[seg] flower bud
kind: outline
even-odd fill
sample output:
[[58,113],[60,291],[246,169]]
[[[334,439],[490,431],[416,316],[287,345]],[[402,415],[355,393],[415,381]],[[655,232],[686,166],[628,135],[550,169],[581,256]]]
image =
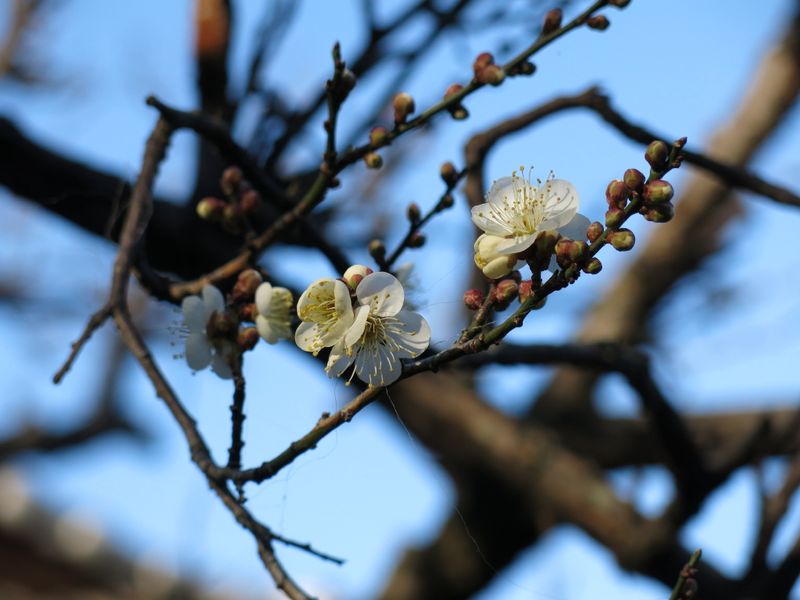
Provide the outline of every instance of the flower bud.
[[339,102],[343,102],[356,85],[357,79],[354,73],[348,69],[343,70],[336,93],[337,98]]
[[557,243],[555,247],[555,251],[558,264],[563,268],[567,267],[580,259],[585,251],[586,246],[585,242],[577,242],[566,238],[562,238]]
[[240,321],[247,322],[255,322],[256,318],[259,315],[257,307],[255,303],[252,302],[250,303],[243,304],[238,307],[238,314]]
[[547,12],[544,18],[542,29],[542,35],[546,35],[558,29],[561,25],[563,15],[561,8],[556,8]]
[[485,300],[483,292],[477,289],[470,289],[465,292],[463,298],[464,303],[467,308],[471,310],[478,310],[481,306]]
[[645,152],[645,159],[654,171],[660,172],[667,168],[670,150],[666,143],[662,141],[653,141],[648,146]]
[[454,204],[454,197],[450,194],[445,194],[440,200],[438,204],[438,208],[442,210],[451,208]]
[[674,206],[670,203],[666,202],[648,207],[643,214],[644,218],[648,221],[658,223],[662,223],[670,221],[674,216]]
[[520,303],[524,302],[531,296],[533,292],[531,280],[524,280],[519,283],[518,288],[518,296]]
[[454,106],[449,111],[451,115],[454,120],[464,120],[468,118],[469,114],[466,108],[461,105]]
[[482,84],[488,84],[494,86],[500,85],[504,80],[506,75],[502,67],[495,65],[488,65],[481,70],[476,76],[477,81]]
[[606,239],[617,251],[627,251],[634,247],[635,237],[632,231],[625,229],[621,229],[615,231],[609,232]]
[[380,126],[376,126],[371,129],[369,135],[369,141],[372,146],[375,147],[382,145],[386,140],[388,132],[385,127]]
[[242,215],[241,210],[238,206],[227,204],[223,210],[221,222],[224,229],[228,232],[233,234],[237,234],[241,232],[242,224]]
[[243,174],[240,168],[235,166],[229,166],[223,172],[220,181],[220,186],[224,194],[230,196],[235,195],[243,179]]
[[545,230],[538,235],[534,243],[534,247],[536,251],[537,256],[547,258],[552,254],[557,243],[561,238],[561,234],[555,230]]
[[498,245],[507,241],[503,238],[487,234],[483,234],[477,238],[474,244],[474,260],[476,265],[488,279],[497,279],[503,277],[511,272],[514,268],[517,261],[515,256],[501,253],[496,249]]
[[643,195],[646,203],[653,204],[660,204],[669,202],[672,198],[674,194],[671,184],[663,180],[656,180],[650,182],[645,186]]
[[503,279],[497,283],[494,292],[495,303],[498,310],[503,310],[508,307],[513,300],[518,296],[518,284],[512,279]]
[[584,273],[591,274],[595,274],[599,273],[602,269],[602,264],[600,260],[596,258],[591,258],[582,269]]
[[418,232],[414,232],[410,237],[406,245],[410,248],[419,248],[423,246],[426,242],[426,238],[423,233]]
[[603,15],[596,15],[587,19],[586,24],[589,28],[596,30],[602,31],[608,28],[610,24],[609,20]]
[[386,247],[382,241],[378,239],[374,239],[369,243],[368,247],[368,251],[373,258],[379,263],[385,258],[386,251]]
[[473,64],[473,71],[476,78],[477,78],[482,70],[487,67],[494,64],[494,58],[492,54],[487,52],[483,52],[477,56]]
[[625,213],[621,208],[615,207],[611,207],[605,214],[605,221],[606,227],[615,228],[622,224],[625,218]]
[[440,168],[440,175],[443,181],[449,186],[454,186],[458,179],[458,173],[456,168],[453,163],[448,161],[442,164]]
[[217,198],[211,197],[205,197],[196,205],[196,212],[201,219],[211,222],[217,222],[221,220],[224,210],[227,205],[225,202]]
[[394,120],[395,124],[405,123],[407,117],[415,111],[415,103],[413,97],[407,93],[402,92],[395,95],[393,100],[394,116]]
[[626,184],[622,181],[614,179],[608,185],[606,191],[606,196],[607,202],[610,207],[615,207],[624,208],[625,205],[630,196],[630,190]]
[[256,190],[250,189],[242,194],[239,201],[240,208],[244,214],[251,214],[257,210],[261,206],[262,200],[261,195]]
[[237,344],[241,351],[248,351],[255,347],[260,338],[258,331],[255,327],[247,327],[240,330],[237,337]]
[[412,202],[408,205],[406,213],[408,219],[411,224],[415,225],[419,223],[421,219],[421,211],[418,205]]
[[369,152],[363,156],[364,162],[369,169],[378,169],[382,167],[383,163],[383,159],[378,153],[374,152]]
[[642,172],[634,168],[630,168],[625,171],[623,178],[625,184],[631,191],[641,192],[646,179]]
[[630,2],[630,0],[610,0],[609,4],[611,5],[619,8],[623,8],[627,7]]
[[592,243],[596,241],[602,234],[604,230],[603,226],[600,222],[594,221],[587,229],[587,239]]
[[454,83],[449,86],[446,91],[444,95],[444,100],[448,100],[452,96],[458,93],[462,90],[464,86],[458,83]]
[[239,273],[235,284],[231,293],[233,300],[238,302],[247,300],[252,301],[258,286],[262,283],[263,279],[260,273],[254,269],[246,269]]
[[213,312],[207,324],[206,329],[207,334],[210,339],[219,338],[229,338],[237,329],[239,324],[236,316],[226,310]]
[[351,289],[355,290],[358,285],[364,277],[374,272],[371,268],[363,265],[352,265],[343,273],[342,279]]

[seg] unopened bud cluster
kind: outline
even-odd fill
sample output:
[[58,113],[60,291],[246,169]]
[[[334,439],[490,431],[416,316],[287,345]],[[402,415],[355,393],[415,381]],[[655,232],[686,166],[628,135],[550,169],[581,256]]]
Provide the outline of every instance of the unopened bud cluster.
[[473,64],[473,71],[475,80],[479,83],[497,86],[501,84],[505,78],[506,74],[501,66],[495,64],[493,54],[485,52],[477,56]]
[[196,212],[201,219],[214,223],[219,223],[228,233],[239,234],[244,230],[247,217],[255,213],[262,204],[261,196],[244,177],[239,167],[232,166],[225,169],[220,179],[220,187],[225,199],[211,196],[202,199],[196,206]]

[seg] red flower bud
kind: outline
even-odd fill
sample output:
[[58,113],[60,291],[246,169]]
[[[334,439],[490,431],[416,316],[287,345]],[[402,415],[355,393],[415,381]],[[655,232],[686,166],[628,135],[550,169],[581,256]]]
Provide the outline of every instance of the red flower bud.
[[484,293],[477,289],[470,289],[465,292],[463,297],[464,303],[467,308],[471,310],[478,310],[484,302]]
[[586,20],[586,25],[590,28],[596,30],[602,31],[608,28],[610,24],[609,20],[603,15],[595,15]]
[[666,143],[662,141],[653,141],[648,146],[645,152],[645,159],[654,171],[661,172],[667,168],[670,151]]
[[615,207],[624,208],[625,205],[630,196],[630,190],[626,184],[622,181],[614,179],[608,185],[606,191],[606,196],[607,202],[610,207]]
[[561,25],[563,13],[561,9],[556,8],[547,12],[543,20],[542,35],[546,35],[558,29]]
[[387,129],[381,126],[377,126],[370,129],[369,139],[371,146],[376,147],[381,145],[385,142],[387,135]]
[[625,184],[631,191],[641,192],[645,181],[645,176],[641,171],[632,168],[625,171],[623,178]]
[[668,202],[672,199],[674,192],[671,184],[663,180],[656,180],[650,182],[645,186],[643,195],[646,202],[650,204],[660,204]]
[[603,234],[604,228],[601,223],[596,221],[596,222],[591,223],[587,230],[587,237],[590,242],[594,242]]
[[618,251],[627,251],[633,248],[635,241],[635,237],[632,231],[625,229],[620,229],[620,230],[609,232],[606,238],[609,243]]
[[402,92],[395,95],[393,100],[394,116],[395,124],[400,124],[405,122],[408,116],[415,111],[415,103],[413,98],[408,93]]

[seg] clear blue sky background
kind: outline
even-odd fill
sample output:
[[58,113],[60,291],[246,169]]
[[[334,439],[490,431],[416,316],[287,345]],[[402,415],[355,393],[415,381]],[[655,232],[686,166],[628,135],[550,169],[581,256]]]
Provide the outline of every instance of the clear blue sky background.
[[[428,207],[439,194],[438,163],[459,159],[470,133],[553,96],[600,84],[624,113],[667,134],[700,144],[736,103],[758,59],[779,34],[793,4],[678,0],[666,4],[635,0],[626,11],[608,11],[613,26],[603,34],[582,29],[539,54],[537,76],[482,91],[467,102],[473,117],[403,141],[418,157],[380,196],[399,216],[408,200]],[[283,548],[279,553],[292,575],[322,597],[368,598],[377,592],[405,547],[432,539],[454,500],[449,482],[418,442],[381,409],[373,406],[263,487],[249,489],[251,509],[277,531],[348,559],[340,568]],[[53,148],[133,179],[155,114],[142,103],[150,92],[179,107],[195,106],[189,2],[82,0],[57,4],[42,25],[40,56],[54,86],[35,90],[0,83],[0,112]],[[30,490],[52,510],[84,514],[131,556],[145,556],[213,586],[232,587],[263,598],[273,587],[256,556],[252,541],[217,503],[188,459],[185,442],[137,369],[128,370],[124,410],[154,434],[146,447],[115,439],[55,456],[21,461]],[[747,201],[747,225],[730,228],[732,247],[689,283],[658,317],[660,380],[678,407],[689,412],[759,407],[797,397],[797,255],[775,262],[764,241],[796,239],[800,214],[756,198]],[[0,434],[31,418],[59,428],[77,422],[90,411],[89,396],[111,342],[109,330],[93,339],[65,383],[56,389],[49,380],[92,309],[104,299],[113,256],[111,247],[0,191],[0,270],[26,279],[33,309],[23,313],[0,305],[0,391],[4,414]],[[496,578],[479,600],[586,600],[610,597],[641,600],[666,598],[665,587],[618,570],[612,556],[579,531],[565,527],[552,533]],[[587,114],[569,113],[509,140],[488,160],[488,177],[502,177],[521,165],[533,165],[541,177],[551,170],[575,183],[583,199],[582,213],[600,218],[606,182],[631,166],[642,167],[641,152]],[[318,364],[280,346],[259,348],[248,358],[247,461],[254,463],[277,452],[348,397],[348,389],[324,377]],[[320,86],[328,71],[330,46],[341,39],[345,59],[354,55],[361,42],[356,2],[306,0],[265,74],[299,104]],[[418,299],[439,343],[452,339],[460,325],[453,320],[471,261],[470,225],[463,207],[438,218],[428,231],[431,242],[420,254]],[[744,566],[755,531],[753,474],[746,471],[725,484],[687,528],[686,545],[699,546],[724,571],[735,575]],[[202,427],[218,457],[227,449],[229,389],[208,371],[192,375],[176,354],[181,340],[168,330],[181,319],[175,309],[157,304],[150,309],[163,330],[154,345],[163,368]],[[438,43],[427,65],[406,86],[422,108],[438,98],[449,82],[468,79],[472,55],[520,38],[487,33]],[[519,333],[520,339],[560,341],[574,329],[584,308],[630,260],[630,255],[603,254],[604,274],[567,289]],[[754,163],[762,175],[800,190],[798,111]],[[521,411],[532,387],[546,380],[546,369],[496,370],[486,373],[483,384],[505,411]],[[666,503],[670,481],[660,470],[614,474],[615,484],[645,511],[655,512]],[[157,185],[160,192],[178,197],[190,190],[194,138],[179,134]],[[285,251],[279,270],[299,286],[331,273],[325,262],[307,252]],[[238,1],[233,73],[241,72],[263,2]],[[605,411],[629,415],[637,410],[633,396],[617,381],[607,381]],[[772,551],[778,557],[800,530],[800,510],[795,506]],[[293,165],[318,159],[321,137],[311,136],[292,152]],[[373,87],[363,81],[341,118],[345,128]],[[379,14],[393,14],[404,2],[377,2]],[[709,309],[708,297],[729,292],[729,303]],[[636,236],[644,239],[653,224],[635,223]],[[679,191],[689,169],[672,179]]]

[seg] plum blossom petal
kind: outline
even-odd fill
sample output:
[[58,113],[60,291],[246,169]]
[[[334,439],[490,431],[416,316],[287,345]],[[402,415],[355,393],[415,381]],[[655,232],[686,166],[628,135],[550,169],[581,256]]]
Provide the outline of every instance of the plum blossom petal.
[[258,313],[255,320],[257,330],[263,339],[271,344],[275,344],[281,339],[288,339],[292,337],[291,326],[291,311],[293,300],[292,294],[288,289],[280,287],[274,287],[267,282],[263,282],[256,290],[255,297],[256,308]]
[[[579,204],[579,198],[575,187],[567,181],[553,178],[546,180],[537,187],[515,173],[510,177],[504,177],[494,182],[486,196],[486,202],[472,208],[471,214],[474,224],[490,236],[501,238],[505,241],[492,240],[491,253],[496,255],[490,258],[488,246],[478,261],[478,250],[476,247],[476,263],[482,270],[499,255],[514,255],[525,251],[532,245],[540,232],[549,229],[556,229],[568,225],[576,215]],[[494,273],[505,269],[489,268]]]
[[404,294],[401,283],[391,274],[380,272],[367,275],[357,287],[356,294],[358,303],[352,324],[344,336],[334,345],[326,367],[329,376],[339,376],[353,364],[353,375],[372,386],[383,386],[391,384],[399,378],[402,372],[401,359],[416,357],[427,349],[431,335],[430,327],[422,316],[417,313],[402,309]]
[[380,316],[389,316],[397,314],[401,309],[404,303],[405,295],[403,287],[399,280],[388,272],[376,272],[365,277],[357,287],[356,294],[360,305],[370,305],[373,313]]
[[342,281],[331,279],[321,279],[314,282],[306,289],[298,300],[297,311],[299,318],[304,322],[295,333],[295,341],[301,349],[312,352],[316,354],[323,348],[335,345],[344,335],[353,322],[353,310],[349,289]]
[[191,332],[187,338],[185,344],[185,358],[190,368],[194,370],[202,370],[209,366],[212,358],[212,347],[204,333],[196,332]]

